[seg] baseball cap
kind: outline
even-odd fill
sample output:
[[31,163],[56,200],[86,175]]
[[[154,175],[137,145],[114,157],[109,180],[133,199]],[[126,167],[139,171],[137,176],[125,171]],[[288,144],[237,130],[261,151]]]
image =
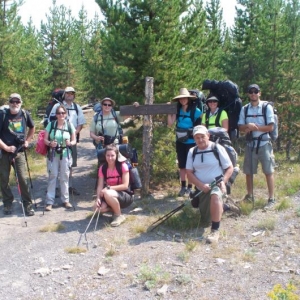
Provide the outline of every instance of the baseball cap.
[[21,96],[17,93],[12,93],[9,97],[9,101],[14,98],[16,98],[20,100],[21,101],[22,101]]
[[197,134],[208,134],[208,130],[205,126],[201,125],[197,125],[199,126],[195,126],[193,130],[193,136]]
[[260,87],[256,84],[252,84],[248,86],[247,92],[248,92],[252,89],[256,89],[256,90],[260,91]]

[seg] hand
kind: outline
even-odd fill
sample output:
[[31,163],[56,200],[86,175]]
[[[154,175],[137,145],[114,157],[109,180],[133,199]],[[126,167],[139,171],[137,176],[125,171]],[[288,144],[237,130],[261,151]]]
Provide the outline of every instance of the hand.
[[15,146],[8,146],[6,150],[6,152],[13,153],[15,153],[17,149]]
[[139,103],[137,102],[135,102],[134,101],[133,106],[138,107],[139,105]]
[[72,144],[70,140],[66,139],[65,142],[67,147],[73,146],[72,145]]
[[99,208],[101,207],[101,199],[99,198],[97,198],[96,203],[96,207]]
[[226,194],[227,191],[226,186],[224,182],[225,181],[221,181],[218,185],[221,190],[223,194]]
[[29,144],[29,143],[26,139],[24,143],[24,148],[28,148]]
[[52,148],[56,148],[58,144],[56,140],[53,140],[52,142],[51,140],[49,146]]
[[211,188],[209,184],[204,184],[201,189],[204,193],[208,193],[211,189]]

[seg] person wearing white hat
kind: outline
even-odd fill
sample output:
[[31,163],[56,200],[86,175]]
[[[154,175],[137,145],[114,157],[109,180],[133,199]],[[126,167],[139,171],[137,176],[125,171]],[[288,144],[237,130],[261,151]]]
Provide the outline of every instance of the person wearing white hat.
[[187,88],[181,88],[179,95],[171,100],[177,102],[177,114],[168,115],[168,126],[171,127],[176,121],[176,149],[178,165],[180,171],[181,188],[178,194],[180,196],[189,195],[191,191],[192,186],[189,182],[186,187],[186,160],[188,152],[190,148],[195,146],[195,142],[192,135],[192,131],[193,127],[201,123],[202,111],[194,106],[192,100],[196,98],[196,96],[190,94]]
[[[65,88],[63,96],[62,95],[63,100],[62,105],[63,104],[67,110],[67,114],[66,119],[72,123],[75,128],[75,136],[77,136],[77,143],[79,139],[79,134],[83,127],[86,122],[83,112],[80,106],[75,102],[76,92],[74,88],[70,86]],[[72,166],[70,170],[69,183],[69,192],[75,195],[80,195],[79,191],[77,191],[73,185],[72,172],[72,168],[77,166],[77,146],[76,144],[71,147],[72,158],[73,162]],[[49,119],[55,117],[57,108],[62,104],[60,103],[56,103],[53,107],[49,116]]]
[[[122,224],[125,220],[125,216],[121,214],[121,208],[125,208],[132,204],[133,200],[133,196],[129,189],[129,169],[124,156],[119,152],[118,148],[114,143],[105,147],[105,154],[106,162],[99,168],[98,175],[99,178],[97,188],[97,197],[94,208],[95,209],[99,210],[100,213],[109,212],[113,212],[113,219],[111,223],[111,227],[116,227]],[[120,175],[118,169],[122,170]]]
[[[207,128],[202,125],[198,126],[194,127],[193,134],[196,143],[195,147],[190,149],[188,154],[186,166],[187,177],[191,183],[195,185],[196,189],[197,190],[204,192],[198,196],[198,198],[201,222],[205,224],[211,222],[211,232],[207,238],[207,243],[217,243],[219,238],[219,231],[220,223],[223,212],[223,197],[226,193],[226,185],[233,171],[233,166],[225,148],[219,144],[215,144],[208,139],[210,135]],[[215,178],[223,175],[223,179],[218,186],[211,187],[210,185],[215,179]],[[215,154],[215,150],[217,151],[219,158],[219,161]]]

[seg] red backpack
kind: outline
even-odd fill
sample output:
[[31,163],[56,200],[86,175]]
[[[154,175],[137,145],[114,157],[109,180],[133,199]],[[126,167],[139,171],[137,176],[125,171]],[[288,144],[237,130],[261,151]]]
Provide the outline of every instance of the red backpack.
[[45,145],[44,140],[45,134],[45,130],[41,130],[38,135],[38,137],[35,150],[36,152],[37,153],[42,155],[45,156],[47,155],[48,148],[49,147]]

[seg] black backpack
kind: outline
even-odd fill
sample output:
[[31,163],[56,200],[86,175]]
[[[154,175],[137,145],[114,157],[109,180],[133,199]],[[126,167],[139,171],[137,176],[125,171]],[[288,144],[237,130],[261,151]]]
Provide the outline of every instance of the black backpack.
[[[202,89],[210,91],[208,97],[215,96],[219,99],[220,103],[219,104],[219,111],[216,119],[215,126],[217,127],[221,127],[219,123],[220,115],[223,109],[227,112],[229,122],[229,135],[231,140],[234,140],[239,137],[238,123],[239,117],[240,112],[242,107],[242,102],[239,96],[239,92],[237,84],[229,80],[222,81],[210,80],[203,80]],[[209,110],[205,113],[209,115]]]
[[196,96],[196,98],[191,100],[193,106],[200,109],[203,114],[206,110],[206,106],[205,101],[206,100],[205,96],[202,92],[197,89],[193,89],[189,90],[189,92],[190,94]]

